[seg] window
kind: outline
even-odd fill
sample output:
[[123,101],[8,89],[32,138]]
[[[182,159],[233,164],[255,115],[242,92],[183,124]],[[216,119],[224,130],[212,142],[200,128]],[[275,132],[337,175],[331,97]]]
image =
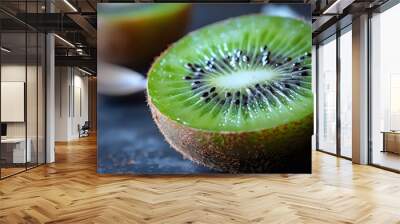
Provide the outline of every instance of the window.
[[400,20],[400,5],[397,5],[379,14],[375,14],[371,19],[371,70],[371,79],[370,118],[371,122],[370,129],[372,145],[370,157],[373,164],[397,170],[400,170],[400,76],[400,71],[398,55],[400,51],[400,45],[398,42],[400,35],[397,28]]
[[318,56],[318,109],[318,143],[317,148],[320,150],[332,153],[336,153],[336,83],[336,36],[333,36],[324,43],[320,44],[317,52]]
[[339,41],[340,41],[340,93],[340,154],[345,157],[352,158],[352,33],[351,26],[349,26],[342,31]]

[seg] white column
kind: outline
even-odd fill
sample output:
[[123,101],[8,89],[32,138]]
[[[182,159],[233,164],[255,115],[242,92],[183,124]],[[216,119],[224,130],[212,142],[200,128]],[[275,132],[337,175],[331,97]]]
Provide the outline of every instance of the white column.
[[363,164],[368,164],[368,38],[368,15],[361,15],[361,16],[353,19],[352,30],[352,70],[353,74],[352,85],[352,93],[353,97],[352,102],[352,159],[354,163]]
[[46,39],[46,50],[47,48],[46,57],[47,64],[46,71],[46,117],[46,159],[46,163],[51,163],[55,161],[55,147],[54,143],[55,125],[55,51],[54,34],[47,34]]
[[[54,142],[55,128],[55,45],[54,34],[50,33],[46,35],[46,163],[50,163],[55,162],[55,146]],[[51,1],[46,1],[46,12],[54,12],[54,6]]]

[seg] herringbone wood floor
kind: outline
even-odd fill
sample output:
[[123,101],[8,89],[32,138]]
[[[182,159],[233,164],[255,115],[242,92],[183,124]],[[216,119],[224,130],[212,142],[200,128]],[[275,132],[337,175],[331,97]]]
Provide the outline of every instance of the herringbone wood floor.
[[318,152],[313,153],[313,175],[250,175],[209,177],[203,176],[175,177],[102,176],[96,174],[96,148],[95,137],[90,137],[80,141],[57,145],[57,163],[40,167],[7,179],[0,181],[0,223],[165,223],[309,223],[371,223],[375,224],[400,223],[400,175],[368,166],[353,165],[348,161]]

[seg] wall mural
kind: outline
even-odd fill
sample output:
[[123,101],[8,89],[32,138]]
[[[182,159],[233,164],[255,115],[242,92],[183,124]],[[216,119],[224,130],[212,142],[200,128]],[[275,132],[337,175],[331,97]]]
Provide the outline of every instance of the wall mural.
[[166,4],[104,3],[98,5],[98,91],[99,95],[98,116],[98,173],[162,174],[225,173],[311,173],[311,138],[313,131],[313,96],[311,84],[311,11],[309,6],[304,4]]

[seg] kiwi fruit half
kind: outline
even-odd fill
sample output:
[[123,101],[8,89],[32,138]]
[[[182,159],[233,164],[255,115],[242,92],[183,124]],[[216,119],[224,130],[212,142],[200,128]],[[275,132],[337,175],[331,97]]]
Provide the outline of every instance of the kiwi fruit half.
[[313,97],[311,85],[311,26],[303,21],[294,19],[254,14],[228,19],[205,27],[190,33],[175,43],[156,60],[149,71],[147,89],[148,101],[155,121],[168,142],[188,159],[223,172],[270,172],[309,173],[311,168],[311,137],[313,130]]
[[160,54],[171,43],[177,40],[184,34],[190,19],[190,11],[191,5],[183,3],[166,3],[162,4],[148,3],[105,3],[98,6],[98,43],[99,55],[104,61],[121,65],[136,69],[145,67],[151,64],[154,58]]

